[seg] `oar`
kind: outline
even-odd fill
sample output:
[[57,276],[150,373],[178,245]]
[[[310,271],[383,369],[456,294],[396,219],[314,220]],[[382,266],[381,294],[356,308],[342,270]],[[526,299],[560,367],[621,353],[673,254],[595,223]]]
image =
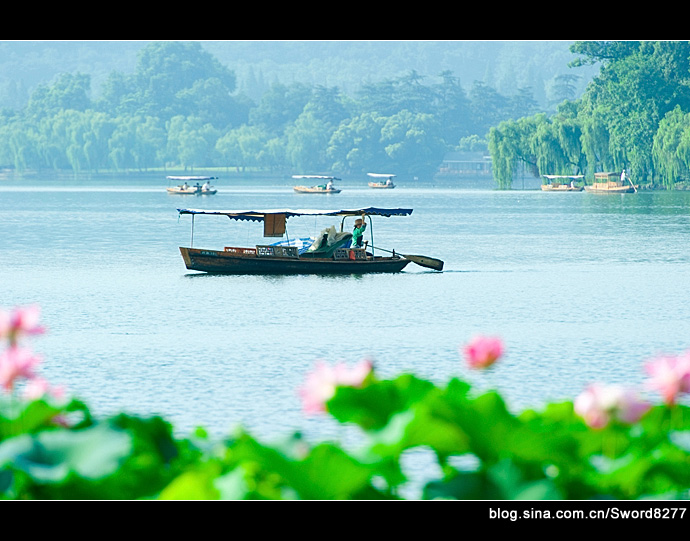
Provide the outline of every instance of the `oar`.
[[438,271],[442,271],[445,263],[441,260],[421,255],[412,255],[404,254],[376,247],[372,247],[372,248],[396,255],[401,256],[423,267],[430,268]]

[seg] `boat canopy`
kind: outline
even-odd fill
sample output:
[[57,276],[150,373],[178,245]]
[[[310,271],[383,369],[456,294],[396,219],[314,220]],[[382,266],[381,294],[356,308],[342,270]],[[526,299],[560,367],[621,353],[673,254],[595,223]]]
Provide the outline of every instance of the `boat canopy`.
[[391,174],[387,174],[371,173],[367,173],[368,175],[369,176],[373,178],[393,178],[397,175]]
[[573,179],[575,180],[584,178],[584,175],[542,175],[546,178],[550,180],[557,179]]
[[180,215],[224,215],[233,220],[248,221],[264,221],[267,216],[272,217],[281,215],[287,218],[298,216],[359,216],[362,214],[387,217],[396,216],[407,216],[413,213],[413,209],[392,209],[373,207],[366,208],[333,210],[321,210],[301,209],[297,210],[287,209],[253,210],[214,210],[192,209],[177,209]]

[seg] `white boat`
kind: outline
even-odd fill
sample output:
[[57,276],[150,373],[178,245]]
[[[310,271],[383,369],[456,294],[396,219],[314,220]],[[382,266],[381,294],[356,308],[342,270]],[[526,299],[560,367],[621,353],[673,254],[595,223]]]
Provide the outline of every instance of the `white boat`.
[[583,186],[576,186],[576,182],[584,181],[584,175],[543,175],[546,182],[542,183],[541,188],[542,191],[555,192],[579,192],[583,191]]
[[[210,181],[218,178],[219,177],[203,176],[168,176],[167,179],[171,181],[183,182],[183,184],[166,188],[167,192],[172,194],[189,195],[213,195],[217,193],[217,191],[214,187],[210,185]],[[199,182],[204,182],[204,184],[200,186]],[[194,185],[190,185],[191,181],[195,183]]]
[[341,193],[341,190],[334,187],[333,182],[340,179],[332,176],[312,175],[293,175],[292,179],[299,179],[320,180],[325,182],[321,184],[312,186],[304,186],[302,185],[293,187],[294,191],[300,193],[310,193],[333,194]]
[[[375,179],[379,179],[380,180],[370,182],[368,183],[369,187],[379,189],[392,189],[396,187],[392,179],[397,175],[388,174],[368,173],[368,176]],[[382,179],[386,179],[385,181]]]

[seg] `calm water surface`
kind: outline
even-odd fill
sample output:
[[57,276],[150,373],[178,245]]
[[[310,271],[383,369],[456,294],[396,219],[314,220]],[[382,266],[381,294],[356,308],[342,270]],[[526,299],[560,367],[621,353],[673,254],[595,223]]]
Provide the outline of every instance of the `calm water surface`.
[[[0,270],[0,306],[40,302],[48,334],[33,341],[33,347],[45,356],[44,375],[86,401],[98,415],[119,412],[164,415],[183,433],[200,425],[221,436],[240,424],[261,438],[273,438],[300,429],[316,442],[331,437],[336,429],[326,420],[304,418],[296,391],[316,359],[353,362],[373,358],[381,375],[390,376],[410,370],[441,383],[456,375],[502,390],[512,408],[539,407],[544,401],[571,398],[592,380],[641,384],[643,362],[658,352],[679,352],[690,346],[690,305],[687,294],[690,271],[690,193],[645,193],[609,196],[582,193],[544,194],[538,191],[479,191],[399,182],[397,190],[380,192],[346,182],[337,196],[299,195],[287,184],[218,181],[216,197],[168,196],[165,181],[140,180],[67,182],[62,181],[0,182],[1,241]],[[187,272],[177,248],[190,243],[190,217],[177,218],[178,207],[234,209],[267,208],[352,208],[360,206],[414,207],[411,218],[373,218],[377,246],[444,259],[445,271],[439,274],[411,264],[398,275],[254,277],[210,276]],[[264,243],[259,225],[203,215],[196,220],[194,246],[211,248]],[[461,363],[457,348],[477,332],[501,335],[508,351],[500,367],[489,377],[468,373]],[[314,235],[337,220],[333,218],[294,218],[287,223],[290,235]]]

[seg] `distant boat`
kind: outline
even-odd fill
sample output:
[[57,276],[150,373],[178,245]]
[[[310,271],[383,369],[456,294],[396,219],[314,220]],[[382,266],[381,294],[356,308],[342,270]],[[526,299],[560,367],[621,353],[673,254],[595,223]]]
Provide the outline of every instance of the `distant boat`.
[[625,170],[623,173],[607,172],[595,173],[595,179],[593,184],[585,187],[585,191],[592,193],[608,194],[637,193],[637,186],[633,185],[632,181],[625,174]]
[[377,179],[388,179],[384,181],[383,180],[368,183],[369,187],[379,189],[393,189],[396,187],[392,180],[396,175],[386,174],[368,173],[368,176]]
[[[182,181],[183,184],[167,188],[167,192],[172,194],[189,195],[213,195],[217,193],[217,191],[214,187],[210,185],[210,181],[218,178],[219,177],[203,176],[169,176],[165,177],[170,181]],[[188,182],[196,182],[193,186],[189,185]],[[205,182],[204,185],[200,185],[199,182]]]
[[309,175],[295,175],[291,178],[298,179],[323,180],[326,183],[312,186],[293,186],[294,192],[303,193],[337,194],[341,192],[341,190],[334,187],[333,181],[341,179],[331,176]]
[[171,194],[190,195],[195,195],[200,194],[201,188],[200,186],[189,186],[184,184],[179,186],[169,187],[167,188],[167,192]]
[[576,182],[585,180],[583,175],[542,175],[546,181],[541,186],[542,191],[555,192],[582,192],[584,187],[575,185]]

